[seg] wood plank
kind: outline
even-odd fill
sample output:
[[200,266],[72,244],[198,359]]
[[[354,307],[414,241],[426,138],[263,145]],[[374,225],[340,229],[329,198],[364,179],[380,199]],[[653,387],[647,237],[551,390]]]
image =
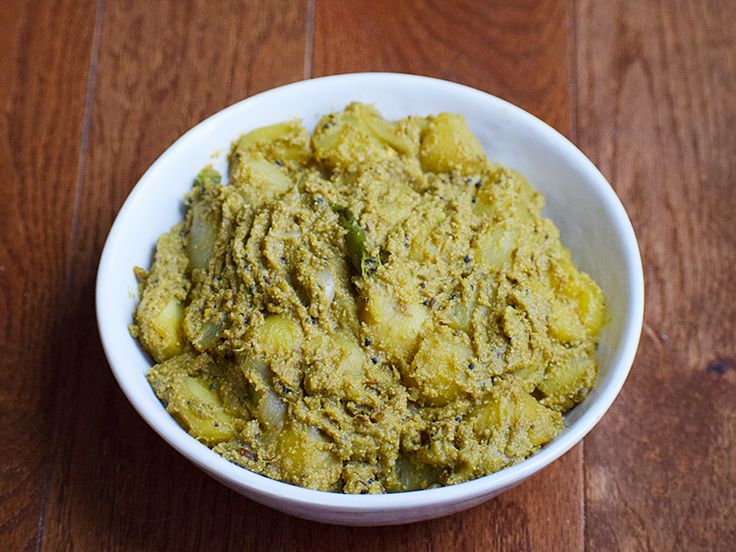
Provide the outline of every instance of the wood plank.
[[95,12],[94,0],[0,2],[0,53],[0,172],[4,181],[0,188],[0,310],[4,322],[0,326],[0,372],[3,378],[0,393],[0,541],[4,550],[29,549],[35,547],[48,465],[45,459],[49,438],[49,413],[47,408],[52,392],[62,319],[48,313],[59,313],[63,302],[76,185]]
[[[196,120],[243,95],[300,76],[304,51],[304,4],[293,4],[275,14],[271,3],[252,5],[243,13],[225,9],[221,19],[202,3],[194,5],[106,5],[90,134],[90,158],[85,168],[73,270],[74,287],[70,299],[80,314],[67,333],[71,345],[64,352],[66,377],[59,392],[56,428],[58,436],[50,498],[45,517],[44,547],[51,549],[142,549],[223,548],[320,549],[354,548],[366,550],[378,547],[431,549],[468,548],[580,548],[582,544],[581,449],[577,449],[527,484],[466,514],[404,528],[358,530],[323,526],[283,516],[237,496],[192,467],[148,429],[120,394],[100,351],[93,323],[93,277],[98,253],[112,217],[135,180],[159,152]],[[446,61],[436,64],[431,51],[424,62],[398,69],[431,72],[490,90],[523,105],[569,134],[571,127],[566,8],[562,2],[547,1],[484,11],[482,4],[465,6],[471,25],[479,37],[492,31],[494,47],[489,55],[487,40],[473,40],[452,34],[453,27],[442,27],[441,20],[449,15],[441,10],[432,16],[437,55]],[[338,46],[321,42],[323,34],[341,30],[319,22],[339,6],[317,3],[313,72],[356,70],[366,59],[365,53],[349,47],[348,32],[363,32],[364,6],[349,3],[348,24],[334,37]],[[328,48],[345,48],[344,58],[330,67],[320,62]],[[402,43],[383,41],[374,55],[397,55]],[[477,56],[479,61],[457,67],[466,56]],[[248,28],[240,43],[233,43],[239,29]],[[223,74],[226,82],[219,88],[210,84]],[[386,13],[389,4],[373,4],[371,8]],[[407,64],[414,63],[411,54],[398,54]],[[222,43],[206,42],[213,37],[225,37]],[[479,27],[478,14],[487,16]],[[389,21],[396,28],[402,21]]]
[[568,3],[564,0],[524,0],[512,2],[479,0],[441,1],[414,0],[401,2],[382,0],[366,3],[359,0],[317,0],[312,71],[315,76],[336,73],[368,71],[392,71],[421,74],[459,82],[500,96],[535,114],[568,136],[572,128],[570,82],[572,77],[571,54],[571,23],[568,17]]
[[585,442],[587,546],[593,550],[733,550],[736,543],[736,410],[736,305],[732,289],[736,274],[736,196],[733,189],[736,178],[736,100],[736,2],[689,1],[609,2],[579,1],[576,9],[579,77],[578,116],[580,144],[611,180],[628,209],[638,234],[643,255],[647,288],[646,325],[638,358],[624,391],[608,416]]
[[198,471],[153,433],[127,403],[111,374],[99,345],[94,316],[94,279],[100,250],[117,210],[132,186],[152,161],[183,132],[204,117],[245,96],[304,76],[306,1],[286,3],[270,0],[234,1],[216,6],[205,0],[183,2],[105,2],[89,138],[88,160],[84,168],[68,301],[75,316],[65,331],[66,344],[58,353],[64,377],[56,393],[54,466],[45,514],[44,548],[50,550],[157,550],[254,548],[258,538],[278,542],[277,524],[287,523],[287,518],[240,497]]
[[[385,70],[418,73],[458,81],[499,95],[538,115],[569,136],[572,129],[571,70],[567,2],[553,0],[518,2],[487,2],[483,1],[431,2],[382,0],[366,3],[355,0],[317,0],[312,71],[316,75],[344,72]],[[578,447],[548,469],[519,487],[473,510],[443,519],[404,527],[358,530],[335,527],[327,528],[295,519],[290,526],[289,543],[295,549],[298,543],[310,543],[306,549],[323,550],[335,549],[368,550],[396,549],[433,550],[499,549],[508,550],[581,550],[583,542],[582,448]]]

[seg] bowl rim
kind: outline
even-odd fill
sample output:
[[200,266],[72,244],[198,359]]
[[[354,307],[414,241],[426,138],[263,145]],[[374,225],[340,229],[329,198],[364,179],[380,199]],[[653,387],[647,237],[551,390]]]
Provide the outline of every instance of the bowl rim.
[[[423,76],[402,73],[364,72],[333,75],[298,81],[271,89],[243,99],[209,116],[182,135],[156,159],[140,178],[122,205],[108,234],[100,259],[96,283],[96,312],[99,334],[110,367],[125,396],[148,425],[176,450],[206,472],[231,488],[246,489],[250,497],[259,497],[270,503],[288,502],[292,506],[315,507],[342,513],[357,513],[381,510],[398,512],[423,507],[464,502],[503,491],[542,469],[572,448],[595,426],[616,399],[628,375],[637,352],[644,316],[644,283],[642,263],[637,240],[630,220],[620,200],[606,179],[590,160],[568,139],[543,121],[512,103],[477,89],[454,82]],[[114,269],[113,244],[121,239],[122,222],[133,209],[145,183],[163,160],[174,152],[179,144],[209,130],[227,117],[242,104],[275,95],[299,90],[304,94],[326,82],[351,81],[357,86],[366,79],[410,85],[420,83],[450,93],[475,97],[502,107],[513,116],[535,126],[545,139],[560,143],[574,159],[578,169],[584,172],[586,185],[594,187],[612,213],[614,226],[622,246],[626,263],[625,272],[630,292],[626,302],[626,318],[620,340],[612,356],[609,380],[583,414],[569,425],[563,433],[532,456],[519,463],[478,479],[439,488],[374,495],[356,495],[314,490],[271,479],[229,462],[195,439],[173,421],[175,428],[156,412],[149,411],[144,402],[128,385],[124,359],[117,359],[115,342],[120,339],[120,330],[105,318],[104,296],[108,276]]]

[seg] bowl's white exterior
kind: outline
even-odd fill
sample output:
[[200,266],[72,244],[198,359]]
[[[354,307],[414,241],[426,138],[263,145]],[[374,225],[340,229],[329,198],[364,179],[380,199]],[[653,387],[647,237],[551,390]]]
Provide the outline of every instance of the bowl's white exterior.
[[[474,506],[521,482],[569,450],[599,421],[621,389],[635,356],[643,320],[643,273],[636,238],[624,208],[604,177],[572,143],[536,117],[494,96],[454,83],[407,74],[364,73],[325,77],[291,84],[248,98],[210,117],[177,140],[144,174],[124,204],[110,232],[101,257],[96,286],[97,316],[103,347],[116,378],[130,402],[151,427],[184,456],[230,488],[268,506],[304,518],[331,523],[355,525],[399,524],[438,517]],[[137,297],[132,266],[149,266],[156,237],[181,219],[181,200],[199,169],[220,152],[213,164],[223,169],[230,142],[243,132],[298,116],[311,129],[322,114],[341,109],[352,100],[374,103],[386,118],[446,111],[464,114],[472,130],[478,135],[491,159],[521,171],[546,198],[546,214],[557,224],[577,263],[603,287],[611,320],[604,328],[599,348],[600,372],[591,395],[566,416],[566,430],[536,455],[519,464],[474,481],[438,489],[383,495],[347,495],[310,490],[274,481],[231,464],[188,435],[166,412],[143,377],[151,363],[127,332]]]

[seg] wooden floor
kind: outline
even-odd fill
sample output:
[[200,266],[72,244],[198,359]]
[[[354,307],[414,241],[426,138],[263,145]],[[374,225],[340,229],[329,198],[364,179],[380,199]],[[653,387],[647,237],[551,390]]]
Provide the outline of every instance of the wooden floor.
[[[0,549],[87,550],[524,550],[736,550],[736,1],[632,0],[397,1],[323,0],[220,2],[201,0],[5,0],[0,3],[0,371]],[[108,368],[99,343],[93,309],[95,272],[101,247],[118,208],[143,172],[179,135],[205,117],[242,98],[283,83],[325,74],[373,70],[419,73],[461,82],[506,98],[537,115],[573,139],[610,180],[628,210],[640,240],[647,284],[646,322],[638,357],[626,386],[609,413],[581,445],[523,485],[466,513],[406,527],[359,529],[324,526],[279,514],[233,493],[191,466],[147,427],[124,398]]]

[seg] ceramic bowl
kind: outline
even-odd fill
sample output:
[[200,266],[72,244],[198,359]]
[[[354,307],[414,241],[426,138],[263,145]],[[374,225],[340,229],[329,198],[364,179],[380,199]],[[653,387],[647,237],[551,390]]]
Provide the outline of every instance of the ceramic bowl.
[[[126,396],[145,421],[177,451],[220,482],[255,501],[290,514],[322,522],[352,525],[399,524],[438,517],[472,507],[516,485],[554,461],[580,441],[604,415],[620,391],[634,359],[642,326],[644,300],[642,266],[636,238],[627,214],[608,182],[585,155],[557,131],[522,109],[489,94],[459,84],[405,74],[365,73],[324,77],[283,86],[246,99],[215,114],[183,135],[146,171],[123,205],[109,234],[100,261],[96,288],[97,314],[100,336],[112,371]],[[521,171],[546,198],[545,214],[556,223],[576,262],[600,284],[606,297],[610,320],[602,331],[598,353],[600,371],[590,396],[566,415],[564,432],[529,459],[493,474],[469,482],[436,489],[380,495],[349,495],[311,490],[272,480],[226,461],[186,433],[164,409],[144,377],[152,362],[127,331],[137,299],[133,266],[149,266],[156,238],[182,218],[181,201],[201,167],[214,160],[216,167],[224,169],[230,142],[249,130],[296,117],[302,119],[306,127],[312,129],[322,114],[343,109],[351,100],[375,104],[385,118],[394,119],[410,114],[427,115],[444,111],[462,113],[492,160]]]

